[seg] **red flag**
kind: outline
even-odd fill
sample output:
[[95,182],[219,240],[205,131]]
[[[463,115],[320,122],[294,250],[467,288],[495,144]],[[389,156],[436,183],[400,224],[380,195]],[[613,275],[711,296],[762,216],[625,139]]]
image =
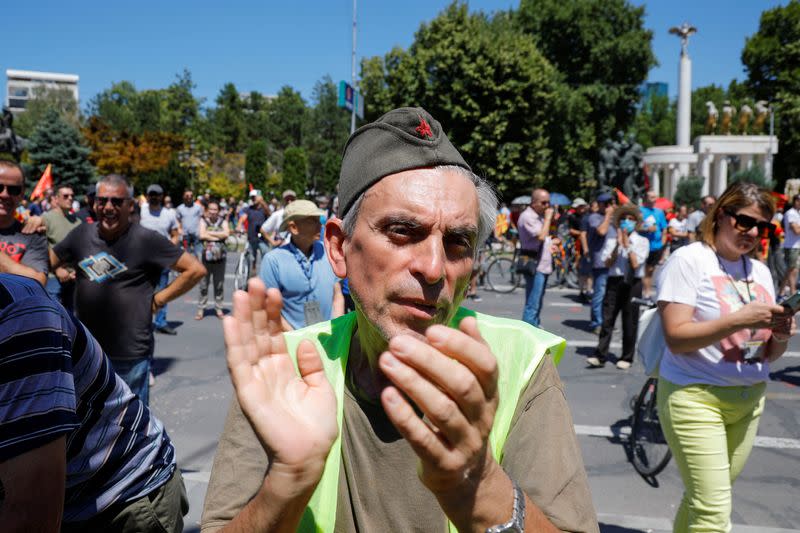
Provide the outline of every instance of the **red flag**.
[[39,197],[44,197],[45,192],[53,187],[53,182],[51,170],[51,164],[48,164],[32,193],[30,199],[32,201]]
[[648,164],[644,164],[646,165],[643,165],[643,170],[644,184],[645,190],[649,190],[651,188]]
[[621,206],[625,204],[630,203],[630,199],[617,188],[615,187],[614,189],[618,197],[618,202]]
[[254,188],[252,184],[253,183],[248,183],[249,189],[249,191],[252,191]]

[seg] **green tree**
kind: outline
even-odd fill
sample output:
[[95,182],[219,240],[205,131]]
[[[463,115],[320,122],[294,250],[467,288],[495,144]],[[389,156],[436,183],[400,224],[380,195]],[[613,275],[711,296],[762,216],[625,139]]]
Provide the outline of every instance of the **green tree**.
[[266,98],[259,92],[254,91],[249,94],[249,98],[245,101],[246,129],[246,133],[247,139],[251,142],[256,140],[268,138],[270,132],[269,125],[270,118],[269,115],[269,104]]
[[67,184],[82,190],[94,179],[95,172],[88,158],[90,150],[84,146],[82,137],[79,131],[65,121],[56,109],[50,109],[45,113],[39,127],[31,135],[27,149],[30,162],[32,166],[31,176],[40,176],[48,164],[52,164],[52,171],[55,184]]
[[[535,47],[533,39],[519,31],[506,16],[489,17],[481,13],[469,14],[466,4],[453,3],[431,22],[421,26],[407,52],[395,50],[384,58],[385,82],[388,94],[387,103],[392,107],[421,105],[440,121],[448,135],[476,172],[494,181],[502,195],[509,196],[529,192],[532,185],[546,185],[554,178],[551,140],[547,134],[557,102],[557,74]],[[379,87],[380,81],[369,79],[364,86]],[[375,110],[376,115],[386,110]]]
[[328,75],[321,80],[314,87],[312,99],[314,105],[308,112],[307,134],[303,137],[308,156],[308,169],[311,180],[311,186],[317,192],[332,192],[338,180],[341,163],[341,152],[349,136],[350,124],[350,113],[343,109],[338,107],[338,87]]
[[765,189],[772,190],[774,186],[774,181],[766,178],[763,168],[757,165],[753,165],[751,168],[735,172],[730,178],[729,183],[730,184],[741,182],[754,184]]
[[90,100],[88,108],[89,115],[98,118],[112,129],[116,131],[134,133],[140,133],[139,121],[134,109],[134,104],[138,94],[134,85],[128,81],[112,83],[112,87],[103,91]]
[[761,16],[758,31],[747,39],[741,58],[748,75],[746,83],[753,93],[756,99],[777,103],[775,107],[775,126],[776,134],[780,140],[780,149],[774,161],[774,173],[779,183],[783,183],[786,179],[800,177],[800,1],[791,0],[784,6],[779,6],[763,12]]
[[200,102],[194,97],[193,92],[195,86],[189,69],[184,69],[182,73],[176,75],[176,79],[164,92],[162,107],[162,129],[167,132],[177,134],[184,134],[197,122],[199,115]]
[[653,146],[671,145],[675,143],[676,111],[674,103],[670,103],[668,96],[653,96],[647,105],[642,105],[636,115],[632,128],[637,141],[646,149]]
[[264,189],[265,184],[268,174],[268,153],[266,140],[259,140],[251,142],[247,149],[245,157],[245,178],[248,183],[252,184],[255,188]]
[[702,189],[704,181],[704,177],[694,176],[681,177],[678,182],[674,199],[675,206],[684,205],[694,208],[699,208],[702,193]]
[[308,160],[305,150],[301,147],[290,147],[285,150],[283,158],[284,162],[282,176],[282,188],[294,190],[299,196],[303,196],[308,187]]
[[216,99],[217,108],[215,109],[211,119],[219,135],[221,145],[226,152],[239,152],[243,149],[245,142],[245,120],[244,107],[238,91],[233,83],[225,83]]
[[61,118],[73,127],[80,127],[80,116],[78,108],[78,103],[70,90],[49,88],[40,86],[33,90],[32,99],[27,102],[25,112],[16,117],[14,123],[15,133],[24,138],[29,138],[42,122],[44,116],[50,110],[56,110]]
[[[633,123],[639,96],[639,88],[651,67],[657,64],[651,45],[652,32],[644,28],[644,8],[631,5],[625,0],[521,0],[519,10],[513,14],[521,29],[531,36],[544,57],[558,70],[567,89],[569,102],[561,108],[569,113],[568,117],[556,116],[553,122],[560,131],[563,141],[575,142],[581,139],[584,146],[572,156],[595,163],[601,142],[619,131],[627,131]],[[586,166],[576,160],[572,167],[579,168]]]
[[300,147],[303,143],[304,126],[306,121],[307,107],[299,92],[288,86],[283,86],[276,97],[269,103],[268,112],[269,118],[267,136],[270,146],[277,152],[281,154],[289,147]]

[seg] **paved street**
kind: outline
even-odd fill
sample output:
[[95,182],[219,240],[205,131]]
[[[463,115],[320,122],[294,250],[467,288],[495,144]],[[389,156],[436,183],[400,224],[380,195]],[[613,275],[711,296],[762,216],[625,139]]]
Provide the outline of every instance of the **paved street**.
[[[587,369],[584,360],[592,352],[596,338],[585,331],[590,309],[577,302],[577,291],[551,290],[546,294],[542,327],[568,339],[568,349],[558,369],[565,384],[584,458],[602,531],[618,533],[670,531],[672,518],[680,498],[682,485],[673,461],[658,477],[656,483],[649,483],[638,475],[628,461],[623,443],[628,424],[630,398],[636,394],[644,381],[643,369],[637,363],[630,371],[619,371],[611,363],[602,369]],[[186,531],[198,531],[202,504],[214,454],[232,392],[225,364],[221,324],[210,309],[204,321],[193,320],[198,291],[194,290],[169,306],[168,318],[180,331],[176,337],[158,335],[156,341],[156,382],[151,392],[151,403],[155,412],[164,422],[176,446],[180,466],[183,471],[191,506],[186,522]],[[789,347],[790,353],[774,365],[767,395],[767,407],[759,429],[759,440],[745,469],[734,488],[733,509],[734,533],[796,531],[800,521],[800,425],[800,339],[793,339]],[[483,302],[467,304],[478,311],[515,318],[521,314],[524,293],[520,289],[507,296],[482,291]],[[229,273],[226,285],[226,307],[230,304],[233,281]],[[229,256],[228,271],[232,272],[236,256]],[[619,350],[619,338],[615,336],[612,352]]]

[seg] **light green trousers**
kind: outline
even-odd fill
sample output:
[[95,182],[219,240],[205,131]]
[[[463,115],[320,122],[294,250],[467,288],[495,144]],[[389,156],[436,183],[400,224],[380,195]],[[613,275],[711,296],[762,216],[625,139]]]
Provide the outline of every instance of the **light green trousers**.
[[757,431],[759,420],[764,408],[766,383],[747,386],[735,386],[727,387],[696,384],[681,387],[660,377],[658,385],[657,398],[660,422],[686,488],[672,528],[675,533],[728,533],[731,528],[730,517],[732,506],[732,485],[744,466],[751,451]]

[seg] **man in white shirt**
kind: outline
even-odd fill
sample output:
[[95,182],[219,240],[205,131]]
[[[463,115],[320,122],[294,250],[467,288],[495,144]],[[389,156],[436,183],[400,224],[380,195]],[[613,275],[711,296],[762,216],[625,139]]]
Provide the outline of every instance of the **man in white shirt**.
[[783,245],[784,259],[787,269],[781,284],[779,295],[784,293],[784,289],[788,288],[788,294],[795,293],[798,274],[798,262],[800,259],[800,194],[793,196],[792,202],[792,206],[784,215],[783,221],[784,235],[784,241]]
[[712,209],[717,199],[712,195],[708,195],[702,198],[700,208],[692,212],[687,218],[687,228],[690,242],[697,240],[697,228],[703,220],[708,212]]
[[[163,188],[157,184],[152,184],[146,189],[147,203],[142,206],[140,217],[140,226],[155,231],[170,240],[174,244],[178,245],[179,239],[179,224],[173,209],[169,209],[163,206],[164,193]],[[160,333],[170,335],[177,335],[176,330],[169,326],[167,319],[167,305],[165,304],[156,313],[154,319],[155,330]],[[169,269],[165,269],[162,273],[156,291],[160,291],[169,284]]]
[[287,230],[283,232],[279,231],[283,221],[285,208],[294,201],[296,200],[296,194],[293,190],[287,189],[282,193],[283,205],[280,209],[276,209],[267,219],[261,227],[260,232],[262,236],[270,246],[274,248],[287,243],[290,236]]

